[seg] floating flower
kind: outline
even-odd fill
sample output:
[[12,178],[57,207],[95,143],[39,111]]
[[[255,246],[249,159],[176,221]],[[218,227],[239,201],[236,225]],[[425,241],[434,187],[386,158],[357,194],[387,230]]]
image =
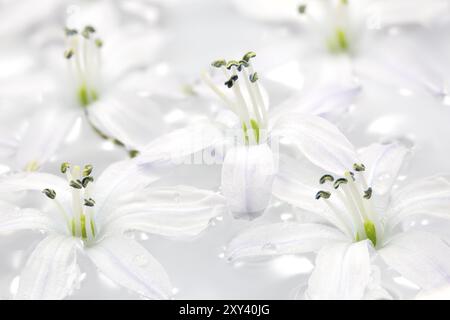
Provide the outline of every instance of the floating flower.
[[[344,169],[341,175],[325,174],[316,178],[320,185],[320,190],[315,192],[309,176],[301,173],[302,179],[290,170],[279,175],[280,180],[275,183],[274,192],[279,198],[315,214],[321,218],[317,222],[305,223],[287,222],[256,226],[244,231],[230,242],[226,255],[232,260],[258,256],[312,252],[317,252],[316,264],[309,280],[306,296],[313,299],[361,299],[365,297],[386,297],[390,295],[380,287],[375,286],[376,294],[372,290],[374,285],[372,276],[378,267],[373,264],[376,256],[403,276],[425,289],[434,288],[450,282],[450,247],[439,235],[422,231],[404,230],[401,226],[402,221],[415,215],[437,216],[447,218],[450,202],[450,182],[444,177],[433,177],[420,180],[397,190],[392,187],[408,149],[396,144],[384,145],[374,144],[362,150],[360,154],[361,163],[355,163],[352,168]],[[269,242],[274,250],[265,250]]]
[[51,174],[36,172],[14,174],[0,179],[0,193],[28,190],[41,192],[52,205],[45,211],[29,208],[21,209],[3,202],[0,217],[0,232],[10,232],[26,229],[43,230],[47,235],[37,246],[29,258],[21,274],[16,299],[62,299],[71,293],[77,280],[79,267],[77,263],[80,253],[84,253],[97,267],[103,273],[113,281],[147,298],[166,299],[172,295],[172,288],[168,277],[163,267],[147,250],[135,241],[124,235],[126,231],[138,230],[174,238],[195,236],[208,227],[210,220],[222,213],[224,206],[221,196],[211,192],[185,186],[169,187],[147,187],[157,176],[147,176],[138,170],[132,161],[123,161],[111,165],[94,181],[91,164],[82,167],[65,163],[61,164],[61,172],[65,175],[66,180]]
[[[228,202],[230,210],[237,216],[261,214],[270,202],[273,180],[278,170],[277,160],[278,156],[277,144],[280,137],[289,141],[294,149],[302,153],[311,161],[333,172],[337,171],[340,163],[353,163],[353,149],[342,133],[328,121],[315,115],[297,110],[295,105],[291,105],[291,110],[287,110],[283,107],[284,112],[269,112],[268,104],[263,91],[259,84],[259,75],[255,70],[251,60],[255,57],[255,53],[249,51],[242,59],[229,61],[219,60],[213,62],[212,66],[224,75],[223,82],[223,89],[215,84],[211,77],[205,72],[202,77],[204,81],[221,100],[228,109],[228,115],[224,121],[204,120],[156,139],[140,150],[141,156],[139,160],[142,165],[151,167],[165,157],[167,163],[177,164],[182,159],[211,148],[216,148],[218,155],[224,153],[222,169],[221,189]],[[210,156],[206,150],[201,161],[207,164]],[[216,159],[223,160],[219,155]]]

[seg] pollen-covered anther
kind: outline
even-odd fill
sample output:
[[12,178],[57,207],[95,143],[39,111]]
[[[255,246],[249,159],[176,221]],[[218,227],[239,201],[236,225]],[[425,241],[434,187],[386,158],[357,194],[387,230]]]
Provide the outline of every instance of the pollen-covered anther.
[[223,59],[219,59],[214,61],[211,63],[211,66],[218,68],[223,67],[221,66],[226,66],[227,63],[226,60]]
[[306,12],[307,6],[304,4],[300,5],[298,7],[298,12],[301,14],[305,14]]
[[47,188],[42,191],[48,198],[52,199],[52,200],[56,198],[56,193],[53,189],[49,189]]
[[86,177],[90,175],[92,173],[93,167],[92,165],[88,164],[89,165],[85,165],[85,166],[82,173],[84,177]]
[[69,182],[69,185],[73,188],[77,189],[81,189],[83,187],[82,182],[83,181],[77,180],[73,180]]
[[95,201],[91,198],[87,199],[84,199],[84,205],[89,207],[93,207],[95,205]]
[[331,194],[330,192],[325,191],[321,190],[316,193],[315,199],[318,200],[321,198],[327,199],[330,198]]
[[323,184],[328,181],[331,182],[335,181],[334,180],[334,177],[332,175],[326,174],[322,176],[319,181],[321,185],[322,184]]
[[362,164],[358,164],[357,163],[353,164],[353,169],[358,172],[362,172],[366,170],[364,169],[366,169],[364,164],[360,163]]
[[364,196],[362,196],[366,199],[370,199],[372,196],[372,192],[373,192],[371,187],[368,188],[368,189],[364,191]]
[[256,57],[256,53],[252,52],[248,52],[243,56],[242,60],[247,61],[245,62],[249,62],[249,60],[255,57]]
[[348,182],[349,181],[345,178],[340,178],[338,179],[334,182],[333,187],[336,189],[338,189],[341,184],[347,184]]

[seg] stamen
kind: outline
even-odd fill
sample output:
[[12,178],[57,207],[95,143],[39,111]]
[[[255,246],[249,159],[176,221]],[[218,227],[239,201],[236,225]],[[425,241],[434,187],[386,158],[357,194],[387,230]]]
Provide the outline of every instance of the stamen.
[[334,177],[328,174],[325,175],[321,177],[319,182],[321,183],[319,184],[323,184],[328,181],[331,182],[335,181],[334,180]]
[[70,164],[67,162],[65,162],[61,164],[61,169],[60,169],[63,174],[65,174],[68,169],[70,168]]
[[347,184],[348,182],[348,180],[344,178],[340,178],[336,180],[333,185],[334,189],[338,189],[341,184]]
[[304,14],[306,12],[307,6],[303,4],[304,5],[299,5],[298,7],[298,11],[300,14]]
[[366,169],[364,165],[365,164],[359,164],[355,163],[354,165],[353,163],[353,169],[358,172],[366,171],[364,170]]
[[315,197],[316,200],[319,200],[321,198],[327,199],[330,198],[331,194],[331,193],[326,191],[320,190],[322,191],[318,191]]
[[364,196],[362,196],[366,199],[370,199],[372,195],[372,189],[370,186],[368,189],[364,191]]
[[85,166],[82,173],[83,176],[86,177],[90,175],[92,173],[93,167],[92,165],[88,164],[89,165],[85,165]]
[[54,190],[50,189],[44,189],[42,192],[49,198],[53,200],[54,199],[56,198],[56,192]]

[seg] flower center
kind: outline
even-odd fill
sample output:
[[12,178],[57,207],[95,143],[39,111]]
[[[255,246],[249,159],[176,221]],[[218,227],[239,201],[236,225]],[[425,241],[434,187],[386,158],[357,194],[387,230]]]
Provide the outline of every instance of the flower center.
[[249,52],[243,56],[242,60],[236,61],[237,60],[226,61],[222,59],[212,62],[213,67],[221,70],[225,78],[224,85],[228,91],[225,92],[215,85],[211,78],[207,73],[203,73],[202,77],[205,82],[219,98],[221,98],[231,111],[237,115],[240,119],[243,136],[243,142],[247,145],[258,144],[264,140],[262,136],[263,132],[267,127],[267,111],[258,82],[258,74],[254,70],[250,60],[256,56],[254,52]]
[[50,189],[44,189],[43,193],[54,202],[58,210],[62,215],[66,223],[67,229],[74,237],[78,237],[86,241],[93,241],[96,235],[97,229],[94,220],[94,209],[95,201],[90,197],[92,183],[94,179],[91,175],[93,167],[91,165],[87,165],[81,170],[80,166],[72,166],[66,162],[61,165],[61,172],[65,174],[71,189],[71,210],[66,210],[57,198],[56,190]]
[[312,4],[317,6],[309,9],[307,5],[300,5],[298,9],[301,15],[307,17],[309,23],[313,25],[313,27],[322,33],[325,38],[325,42],[328,50],[333,53],[344,53],[350,51],[349,32],[350,23],[349,10],[349,4],[348,0],[328,0],[326,1],[317,1]]
[[67,41],[67,49],[64,54],[64,55],[68,62],[68,67],[73,77],[76,88],[77,99],[81,106],[86,107],[91,103],[98,99],[98,93],[100,78],[100,72],[101,60],[100,49],[103,44],[102,40],[98,38],[94,38],[95,30],[92,26],[87,26],[80,32],[75,29],[67,29],[65,30]]
[[[382,228],[379,217],[375,211],[371,198],[373,192],[372,188],[368,186],[363,174],[365,167],[363,164],[354,164],[353,168],[356,172],[346,171],[343,177],[335,179],[333,176],[327,174],[321,177],[320,183],[324,185],[329,184],[331,188],[319,191],[316,195],[316,199],[322,199],[335,216],[336,222],[340,228],[344,230],[357,241],[368,239],[376,246],[380,239]],[[334,194],[333,198],[329,198]]]

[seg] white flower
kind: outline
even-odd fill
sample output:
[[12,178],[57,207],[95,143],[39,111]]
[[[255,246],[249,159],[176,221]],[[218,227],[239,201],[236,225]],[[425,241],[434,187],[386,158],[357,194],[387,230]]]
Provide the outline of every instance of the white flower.
[[[236,6],[246,13],[263,19],[290,22],[294,19],[294,10],[297,15],[298,27],[276,45],[279,49],[281,55],[286,56],[286,52],[290,52],[289,60],[299,61],[302,70],[290,70],[294,74],[299,72],[307,79],[307,83],[316,82],[319,86],[331,82],[352,83],[356,76],[359,81],[375,80],[398,87],[412,86],[416,89],[425,89],[435,94],[442,94],[447,88],[443,87],[443,76],[439,71],[439,65],[436,61],[437,56],[441,63],[446,56],[441,56],[433,49],[443,46],[438,39],[434,39],[433,35],[442,32],[437,22],[445,20],[450,9],[448,1],[444,0],[423,1],[395,0],[389,1],[381,0],[359,1],[343,0],[309,0],[297,2],[297,10],[294,1],[282,1],[264,0],[262,4],[258,1],[236,1]],[[412,25],[418,25],[425,28],[407,28]]]
[[[354,163],[354,153],[352,147],[340,131],[326,120],[313,114],[324,112],[329,109],[320,108],[324,102],[319,99],[311,99],[307,105],[297,106],[293,102],[269,113],[268,102],[258,80],[258,74],[253,68],[251,60],[256,54],[249,52],[239,61],[231,61],[219,60],[212,63],[213,67],[225,75],[223,79],[225,91],[216,85],[208,74],[203,73],[203,79],[206,83],[228,108],[227,112],[219,113],[217,121],[205,120],[175,131],[156,139],[141,150],[140,164],[152,167],[164,157],[167,163],[176,163],[196,153],[204,151],[201,160],[201,164],[213,164],[224,153],[221,184],[221,189],[228,202],[231,211],[237,215],[260,214],[266,207],[270,199],[273,180],[277,173],[278,139],[283,138],[289,141],[294,149],[302,153],[311,161],[333,172],[339,169],[342,163]],[[212,157],[207,151],[215,147],[216,155]],[[346,95],[355,95],[354,90],[350,90]],[[328,108],[337,107],[331,103]],[[335,98],[333,93],[329,98]]]
[[15,299],[60,299],[70,294],[77,280],[79,252],[83,252],[105,275],[115,282],[148,298],[166,299],[172,295],[172,288],[165,270],[144,247],[123,234],[127,231],[137,230],[170,237],[179,238],[196,236],[208,226],[211,219],[222,213],[225,206],[221,196],[211,192],[185,186],[171,187],[145,187],[157,179],[157,175],[147,176],[138,170],[132,161],[125,161],[110,165],[95,182],[91,172],[92,166],[79,167],[63,163],[61,169],[67,179],[47,173],[33,172],[4,176],[0,181],[0,193],[28,190],[43,192],[51,206],[44,210],[27,208],[21,209],[5,202],[1,202],[0,221],[0,233],[10,232],[26,229],[44,230],[47,235],[35,248],[21,274],[19,287]]
[[[376,268],[373,264],[376,256],[403,276],[425,289],[431,289],[450,283],[450,248],[438,235],[420,231],[404,231],[401,227],[401,222],[414,215],[438,216],[446,219],[450,218],[450,183],[445,177],[431,177],[410,184],[397,190],[392,188],[404,158],[407,153],[407,149],[397,144],[384,145],[374,144],[360,151],[360,160],[365,164],[356,164],[338,176],[327,174],[319,176],[321,185],[315,197],[318,186],[313,186],[311,179],[305,172],[293,171],[296,165],[291,159],[284,159],[290,163],[290,170],[280,174],[274,188],[274,193],[282,200],[316,214],[320,219],[316,222],[306,223],[288,222],[257,226],[244,231],[232,240],[227,249],[227,257],[232,260],[258,256],[312,252],[318,251],[315,268],[309,280],[307,296],[314,299],[360,299],[366,297],[373,297],[371,276]],[[275,250],[264,250],[269,242]]]
[[[13,149],[13,159],[9,159],[12,170],[21,170],[38,169],[52,156],[64,140],[78,117],[84,118],[100,135],[125,145],[128,150],[133,150],[144,144],[138,137],[153,137],[164,131],[163,114],[158,103],[138,94],[148,79],[148,75],[138,72],[149,67],[162,43],[162,37],[159,30],[153,26],[149,28],[144,23],[121,23],[113,6],[103,2],[100,8],[96,6],[85,8],[80,14],[83,19],[72,19],[66,31],[66,43],[64,47],[61,42],[64,32],[60,30],[60,37],[50,45],[45,46],[32,53],[35,61],[33,66],[30,70],[11,79],[2,79],[1,94],[7,104],[4,110],[9,113],[12,108],[23,110],[16,125],[21,130],[8,131],[5,140],[9,140],[8,150]],[[71,27],[83,22],[90,16],[90,9],[97,13],[102,9],[107,11],[103,14],[113,13],[114,19],[97,19],[94,25],[84,25],[78,28]]]

